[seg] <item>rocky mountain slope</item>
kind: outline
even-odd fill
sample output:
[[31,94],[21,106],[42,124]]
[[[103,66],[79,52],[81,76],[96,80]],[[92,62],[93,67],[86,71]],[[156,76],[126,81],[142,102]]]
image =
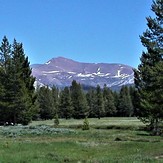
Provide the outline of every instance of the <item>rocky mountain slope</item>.
[[59,58],[54,58],[50,60],[44,64],[37,64],[31,65],[32,69],[32,73],[36,78],[36,83],[34,84],[43,85],[47,85],[51,86],[55,85],[59,87],[63,87],[72,85],[71,84],[72,80],[75,80],[80,83],[84,85],[90,86],[94,86],[96,87],[98,83],[102,88],[105,83],[108,87],[119,87],[123,85],[127,85],[135,83],[134,82],[133,78],[134,79],[132,67],[126,65],[120,64],[97,63],[84,63],[73,61],[73,60],[61,57],[57,57]]

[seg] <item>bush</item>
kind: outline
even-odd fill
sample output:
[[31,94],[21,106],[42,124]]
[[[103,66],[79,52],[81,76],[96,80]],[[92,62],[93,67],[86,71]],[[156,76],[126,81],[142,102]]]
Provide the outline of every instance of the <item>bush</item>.
[[85,130],[89,130],[90,129],[89,124],[89,122],[87,118],[85,118],[83,122],[83,124],[82,129]]
[[54,118],[54,123],[57,127],[59,124],[59,119],[57,113],[56,116]]
[[63,128],[54,128],[50,126],[46,125],[39,125],[37,126],[10,126],[2,127],[0,131],[0,134],[7,137],[14,137],[26,135],[48,135],[63,134],[70,133],[74,132],[74,130]]

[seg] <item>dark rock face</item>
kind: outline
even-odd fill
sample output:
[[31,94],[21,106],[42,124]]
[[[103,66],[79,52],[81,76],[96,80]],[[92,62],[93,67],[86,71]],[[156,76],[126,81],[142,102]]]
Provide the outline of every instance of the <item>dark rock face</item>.
[[126,65],[120,64],[96,63],[98,64],[92,63],[84,63],[73,61],[73,60],[61,57],[57,57],[59,58],[54,58],[50,60],[44,64],[39,64],[31,65],[32,71],[33,76],[36,77],[36,84],[43,85],[47,85],[51,86],[55,85],[59,87],[63,87],[72,85],[71,84],[72,80],[75,80],[83,85],[94,86],[101,85],[99,86],[103,87],[105,83],[108,87],[115,87],[115,86],[119,87],[123,85],[129,85],[134,83],[134,76],[133,72],[132,67]]

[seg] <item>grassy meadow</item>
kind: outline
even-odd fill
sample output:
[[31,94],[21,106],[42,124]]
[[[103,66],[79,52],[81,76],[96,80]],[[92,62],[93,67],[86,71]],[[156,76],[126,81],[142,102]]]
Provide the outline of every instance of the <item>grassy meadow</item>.
[[33,122],[28,126],[12,126],[0,127],[0,163],[60,163],[64,162],[77,163],[115,163],[135,163],[144,162],[159,163],[163,162],[163,137],[159,136],[150,136],[148,132],[142,130],[145,126],[141,122],[135,118],[106,118],[96,119],[88,119],[90,126],[90,130],[82,130],[81,128],[84,120],[79,120],[69,119],[71,120],[60,119],[60,123],[58,127],[54,126],[54,120],[42,121],[37,121]]

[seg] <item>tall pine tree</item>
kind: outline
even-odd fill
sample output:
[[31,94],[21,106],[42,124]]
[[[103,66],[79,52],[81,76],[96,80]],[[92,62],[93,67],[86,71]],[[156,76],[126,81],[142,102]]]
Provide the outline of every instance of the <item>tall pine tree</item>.
[[86,118],[84,117],[88,116],[88,107],[86,97],[84,93],[80,84],[79,84],[74,80],[73,79],[72,84],[70,88],[71,94],[72,105],[74,109],[73,116],[73,118],[77,119]]
[[58,103],[59,99],[59,89],[57,87],[53,86],[52,89],[52,95],[54,103],[54,106],[56,110],[56,113],[54,114],[58,114],[58,109],[59,101]]
[[116,114],[116,108],[114,100],[114,97],[112,92],[109,88],[108,89],[106,85],[104,85],[103,92],[103,97],[104,105],[105,115],[106,117],[113,116]]
[[95,108],[96,98],[96,94],[95,90],[91,88],[90,91],[89,89],[86,95],[87,102],[88,106],[89,112],[88,116],[92,118],[93,117],[95,117]]
[[9,121],[10,113],[10,108],[13,100],[12,99],[12,93],[10,88],[9,90],[11,84],[10,83],[11,78],[9,77],[10,73],[9,72],[11,65],[11,61],[12,55],[11,50],[11,46],[6,36],[4,36],[4,37],[1,44],[0,51],[0,121],[2,122]]
[[12,59],[12,68],[11,72],[12,76],[12,80],[14,96],[14,102],[13,107],[14,105],[13,112],[13,118],[15,123],[18,123],[27,124],[31,121],[32,115],[34,109],[35,97],[34,93],[35,89],[33,85],[35,80],[35,78],[31,76],[32,71],[31,71],[28,59],[25,55],[22,43],[17,43],[17,41],[15,39],[13,44]]
[[103,116],[104,116],[105,111],[104,110],[103,95],[101,88],[99,85],[97,85],[96,90],[96,98],[95,105],[95,109],[94,113],[95,111],[95,116],[99,119]]
[[0,56],[1,60],[0,61],[1,67],[0,76],[1,76],[0,80],[0,84],[5,91],[4,92],[3,97],[4,98],[0,99],[0,104],[2,104],[4,118],[3,121],[11,122],[16,123],[28,124],[31,120],[32,118],[32,114],[35,107],[35,98],[34,94],[35,88],[34,90],[33,84],[35,80],[32,76],[31,74],[31,70],[29,64],[28,59],[25,55],[22,43],[17,43],[15,39],[12,47],[9,43],[6,37],[4,37],[0,49]]
[[147,24],[148,28],[147,29],[140,38],[143,45],[146,49],[146,51],[142,53],[141,59],[141,63],[138,67],[138,68],[139,69],[134,71],[135,79],[135,85],[137,90],[137,94],[139,99],[139,104],[137,107],[137,116],[145,123],[150,124],[151,128],[151,129],[155,135],[160,134],[160,128],[162,124],[163,118],[163,0],[155,0],[157,1],[153,1],[152,8],[153,13],[154,11],[155,17],[156,18],[148,17],[147,18]]
[[41,119],[45,120],[49,119],[53,119],[55,114],[56,114],[56,110],[53,96],[52,92],[53,91],[46,86],[44,86],[40,88],[37,91],[37,100],[39,107],[39,111],[40,109],[39,114]]
[[73,112],[73,110],[71,98],[70,91],[68,87],[65,87],[64,90],[63,89],[60,93],[59,108],[59,113],[62,118],[66,118],[67,119],[72,118]]
[[118,109],[117,107],[118,113],[117,112],[118,116],[127,117],[125,116],[129,117],[132,116],[133,112],[133,107],[132,100],[130,95],[129,88],[126,86],[122,86],[122,87],[119,94],[119,98],[118,101],[119,99],[118,105]]

